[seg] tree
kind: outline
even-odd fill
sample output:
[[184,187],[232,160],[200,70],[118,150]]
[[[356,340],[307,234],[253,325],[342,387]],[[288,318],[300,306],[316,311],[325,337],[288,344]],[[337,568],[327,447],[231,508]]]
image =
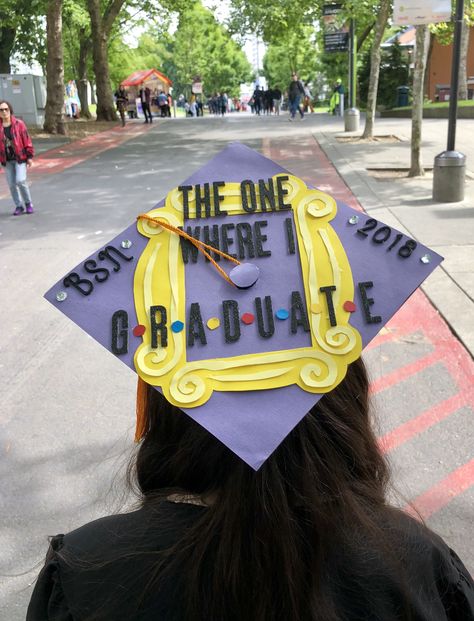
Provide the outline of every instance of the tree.
[[15,10],[12,10],[12,0],[0,0],[0,73],[12,73],[11,59],[14,53],[23,61],[28,62],[35,60],[44,68],[46,63],[46,51],[43,18],[46,12],[46,0],[15,0]]
[[46,132],[65,134],[66,130],[64,122],[64,70],[62,36],[62,10],[63,0],[49,0],[46,17],[47,31],[47,100],[46,104],[44,128]]
[[0,11],[0,73],[11,73],[11,69],[10,58],[15,40],[16,30],[15,26],[7,21],[5,13]]
[[238,32],[242,34],[255,33],[261,36],[265,43],[278,42],[281,37],[286,38],[288,34],[296,30],[303,24],[313,24],[319,19],[323,0],[302,0],[295,2],[288,0],[253,0],[249,2],[245,0],[231,0],[231,10],[229,24],[231,32]]
[[252,77],[251,67],[243,52],[224,27],[217,23],[212,13],[203,7],[200,2],[195,2],[186,10],[181,13],[178,25],[170,49],[171,55],[164,63],[165,73],[173,80],[175,91],[179,93],[189,93],[191,84],[194,76],[199,75],[207,93],[220,92],[225,92],[229,95],[238,96],[241,82],[249,81]]
[[162,0],[158,3],[154,0],[86,0],[87,9],[90,17],[91,29],[93,63],[97,92],[97,120],[113,121],[117,119],[113,100],[108,59],[108,47],[111,35],[117,19],[122,11],[127,21],[132,21],[137,14],[147,14],[150,19],[154,16],[165,17],[172,11],[183,11],[187,9],[186,0]]
[[309,25],[300,25],[296,30],[287,33],[277,41],[269,42],[263,61],[263,73],[270,87],[277,87],[284,91],[287,89],[292,72],[297,72],[303,80],[314,81],[318,67],[318,59],[315,29]]
[[[348,53],[325,53],[323,43],[322,10],[325,0],[301,0],[297,2],[286,0],[231,0],[232,9],[229,22],[232,30],[243,35],[249,32],[258,33],[269,46],[279,48],[283,41],[290,40],[293,33],[299,32],[301,27],[313,28],[315,33],[312,44],[307,51],[313,53],[318,64],[318,76],[320,85],[333,82],[338,78],[347,74],[348,68]],[[378,0],[345,0],[342,9],[347,21],[354,16],[359,50],[367,43],[376,22],[375,15],[378,10]],[[279,70],[270,66],[270,61],[283,62],[288,65],[283,56],[272,49],[265,66],[265,71],[269,74],[278,74]],[[319,28],[315,27],[319,20]],[[302,47],[306,45],[303,39]]]
[[63,37],[65,53],[65,81],[72,80],[76,81],[81,108],[81,116],[87,118],[91,118],[91,114],[88,106],[88,89],[89,75],[91,74],[90,51],[92,42],[91,40],[90,19],[84,3],[73,0],[65,0],[63,14]]
[[[409,65],[403,54],[402,49],[398,41],[398,39],[386,49],[382,49],[377,100],[378,105],[382,105],[389,108],[396,106],[396,99],[397,87],[409,84]],[[359,75],[359,92],[361,100],[367,101],[370,70],[370,54],[366,54],[362,60],[362,65]]]
[[108,42],[114,22],[127,0],[110,0],[104,4],[99,0],[87,0],[87,8],[89,13],[91,24],[93,64],[97,90],[97,120],[108,121],[113,121],[117,119],[110,81],[108,58]]
[[372,138],[374,129],[375,116],[381,56],[381,45],[386,27],[391,8],[391,0],[380,0],[374,32],[374,39],[372,44],[370,70],[369,84],[367,100],[366,119],[364,130],[362,138]]
[[118,41],[112,45],[110,53],[111,73],[112,78],[117,84],[121,81],[136,69],[155,68],[168,75],[173,61],[173,53],[172,49],[173,41],[173,36],[169,34],[169,29],[166,24],[159,24],[154,26],[140,36],[138,40],[138,44],[135,49],[131,49],[124,44],[122,40]]
[[[462,100],[468,100],[468,85],[467,81],[468,77],[467,72],[467,58],[469,46],[470,27],[470,23],[465,19],[462,24],[460,47],[459,86],[458,97]],[[472,16],[474,22],[474,10]]]
[[412,122],[411,145],[411,162],[408,177],[424,176],[424,171],[421,156],[421,137],[424,97],[424,85],[425,67],[429,45],[430,32],[428,25],[421,25],[416,27],[416,42],[414,64],[412,92],[413,92],[412,103]]

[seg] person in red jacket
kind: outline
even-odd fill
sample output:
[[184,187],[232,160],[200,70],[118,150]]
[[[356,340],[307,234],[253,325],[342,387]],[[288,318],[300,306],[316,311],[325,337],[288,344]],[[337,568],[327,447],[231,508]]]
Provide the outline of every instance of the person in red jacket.
[[30,214],[34,212],[29,188],[27,184],[27,167],[31,166],[34,153],[32,142],[24,122],[14,117],[11,104],[4,100],[0,100],[0,163],[5,169],[7,181],[15,205],[14,216],[18,216],[24,213]]

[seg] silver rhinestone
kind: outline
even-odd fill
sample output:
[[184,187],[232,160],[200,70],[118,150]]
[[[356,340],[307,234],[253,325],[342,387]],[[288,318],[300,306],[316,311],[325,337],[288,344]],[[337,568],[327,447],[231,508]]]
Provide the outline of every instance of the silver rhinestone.
[[56,300],[59,302],[65,301],[67,297],[67,293],[64,291],[59,291],[56,295]]
[[421,262],[425,264],[426,264],[430,263],[431,259],[431,256],[428,254],[424,254],[420,259]]
[[349,223],[353,225],[358,223],[359,219],[359,216],[355,215],[351,217],[350,217],[348,221]]
[[123,240],[121,243],[122,248],[127,249],[131,247],[132,245],[132,241],[127,239],[128,240]]

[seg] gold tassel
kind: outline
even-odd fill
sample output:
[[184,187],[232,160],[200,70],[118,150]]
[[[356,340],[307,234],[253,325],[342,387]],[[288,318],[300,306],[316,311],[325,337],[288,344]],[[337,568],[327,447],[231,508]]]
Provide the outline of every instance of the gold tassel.
[[146,414],[147,408],[147,404],[148,384],[140,377],[138,377],[136,403],[136,419],[135,442],[138,442],[142,439],[146,432],[146,428],[147,418]]

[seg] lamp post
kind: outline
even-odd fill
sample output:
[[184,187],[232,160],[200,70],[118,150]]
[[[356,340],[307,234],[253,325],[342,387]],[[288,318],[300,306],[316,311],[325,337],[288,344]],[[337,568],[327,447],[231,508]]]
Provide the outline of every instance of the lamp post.
[[464,191],[466,164],[466,156],[455,149],[456,125],[457,117],[461,40],[462,24],[464,16],[464,0],[457,0],[456,5],[452,63],[450,93],[447,150],[435,156],[433,174],[433,200],[441,202],[457,202],[464,200]]
[[345,132],[353,132],[359,130],[360,113],[356,106],[356,94],[357,72],[357,47],[355,31],[355,21],[352,17],[350,21],[349,44],[349,108],[346,110],[344,115],[345,127]]

